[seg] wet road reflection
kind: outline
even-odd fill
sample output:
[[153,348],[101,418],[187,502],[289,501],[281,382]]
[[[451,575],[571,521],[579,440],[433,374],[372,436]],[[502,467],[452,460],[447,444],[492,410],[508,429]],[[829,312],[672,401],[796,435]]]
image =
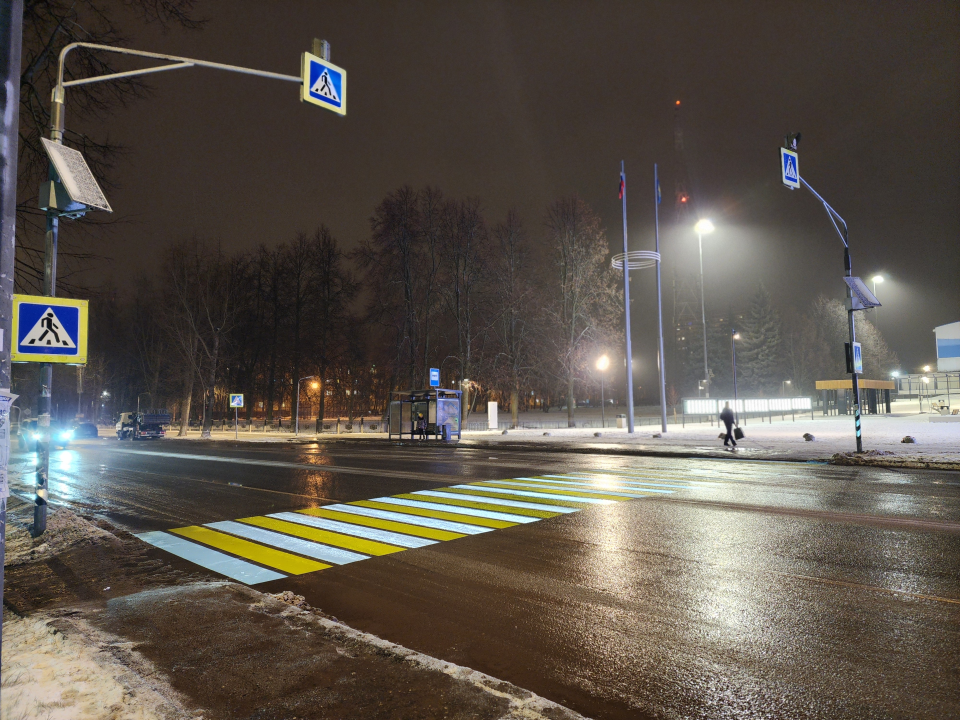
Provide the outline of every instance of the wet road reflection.
[[[611,491],[625,474],[649,485],[649,496],[608,505],[592,505],[578,512],[268,583],[262,590],[290,589],[352,625],[422,651],[504,678],[596,718],[960,718],[960,474],[725,460],[656,458],[399,446],[384,443],[290,446],[166,441],[142,446],[104,441],[78,444],[52,458],[51,499],[139,533],[424,490],[470,482],[551,475],[552,486]],[[15,453],[13,490],[31,496],[35,458]]]

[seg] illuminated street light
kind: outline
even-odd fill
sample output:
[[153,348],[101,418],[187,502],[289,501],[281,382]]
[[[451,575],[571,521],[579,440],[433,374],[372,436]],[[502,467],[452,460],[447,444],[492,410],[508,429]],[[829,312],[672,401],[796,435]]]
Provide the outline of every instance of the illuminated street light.
[[923,371],[926,372],[930,372],[931,368],[931,366],[930,365],[927,365],[923,366]]
[[[295,435],[299,435],[299,407],[300,389],[300,385],[303,381],[312,379],[316,376],[307,376],[298,380],[297,387],[295,409]],[[316,386],[317,382],[312,385]]]
[[710,382],[708,365],[707,344],[707,334],[705,318],[704,289],[704,284],[702,254],[702,235],[714,232],[715,228],[712,222],[708,219],[701,219],[695,225],[694,230],[698,235],[698,241],[700,264],[700,275],[701,305],[703,329],[704,365],[704,381],[705,397],[710,398],[709,387]]
[[792,384],[792,380],[786,380],[781,382],[781,393],[782,397],[785,397],[785,385],[788,384]]
[[602,428],[605,428],[605,417],[604,394],[604,374],[609,366],[609,358],[607,355],[603,355],[596,361],[596,366],[601,374],[601,412]]

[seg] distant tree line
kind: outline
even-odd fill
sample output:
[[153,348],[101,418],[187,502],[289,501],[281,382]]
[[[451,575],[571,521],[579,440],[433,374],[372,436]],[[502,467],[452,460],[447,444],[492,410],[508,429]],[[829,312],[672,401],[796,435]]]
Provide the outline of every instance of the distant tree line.
[[[738,313],[730,309],[723,320],[707,320],[708,355],[712,395],[733,394],[732,335],[735,330],[740,336],[735,342],[738,391],[745,396],[768,396],[782,394],[814,396],[816,380],[847,378],[844,344],[848,339],[847,310],[841,301],[818,296],[804,312],[793,311],[783,316],[773,305],[769,292],[760,284],[744,312]],[[856,319],[857,340],[862,346],[865,378],[885,379],[900,365],[897,356],[888,346],[874,324],[869,313],[858,312]],[[672,394],[674,404],[683,396],[695,396],[703,373],[703,343],[694,342],[686,345],[686,352],[679,353],[669,380],[668,397]],[[697,323],[686,330],[698,339],[702,336],[702,324]]]

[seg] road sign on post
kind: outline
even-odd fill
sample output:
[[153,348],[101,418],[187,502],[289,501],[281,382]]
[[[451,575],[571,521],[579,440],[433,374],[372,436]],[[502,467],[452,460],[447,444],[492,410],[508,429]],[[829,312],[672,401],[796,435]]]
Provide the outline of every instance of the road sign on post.
[[440,387],[440,372],[439,368],[430,368],[429,377],[430,387]]
[[301,69],[302,80],[300,100],[321,106],[343,116],[346,114],[347,75],[345,70],[314,54],[305,52],[302,54]]
[[847,373],[859,375],[863,373],[862,349],[860,342],[845,343],[845,350],[847,365]]
[[791,189],[799,189],[800,185],[800,179],[798,167],[798,155],[795,151],[785,148],[780,148],[782,181],[785,186]]
[[230,394],[229,401],[230,407],[235,408],[244,408],[244,394]]
[[32,362],[83,365],[87,359],[88,301],[39,296],[14,295],[11,358],[12,362]]

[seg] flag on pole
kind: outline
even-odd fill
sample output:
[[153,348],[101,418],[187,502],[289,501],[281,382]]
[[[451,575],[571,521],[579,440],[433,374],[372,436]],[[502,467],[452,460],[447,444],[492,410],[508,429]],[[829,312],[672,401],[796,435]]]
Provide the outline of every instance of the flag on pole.
[[661,190],[659,180],[657,180],[656,191],[656,201],[657,205],[661,204],[662,198],[661,194]]
[[619,190],[618,199],[622,200],[624,196],[625,186],[625,177],[623,173],[621,173],[619,186]]

